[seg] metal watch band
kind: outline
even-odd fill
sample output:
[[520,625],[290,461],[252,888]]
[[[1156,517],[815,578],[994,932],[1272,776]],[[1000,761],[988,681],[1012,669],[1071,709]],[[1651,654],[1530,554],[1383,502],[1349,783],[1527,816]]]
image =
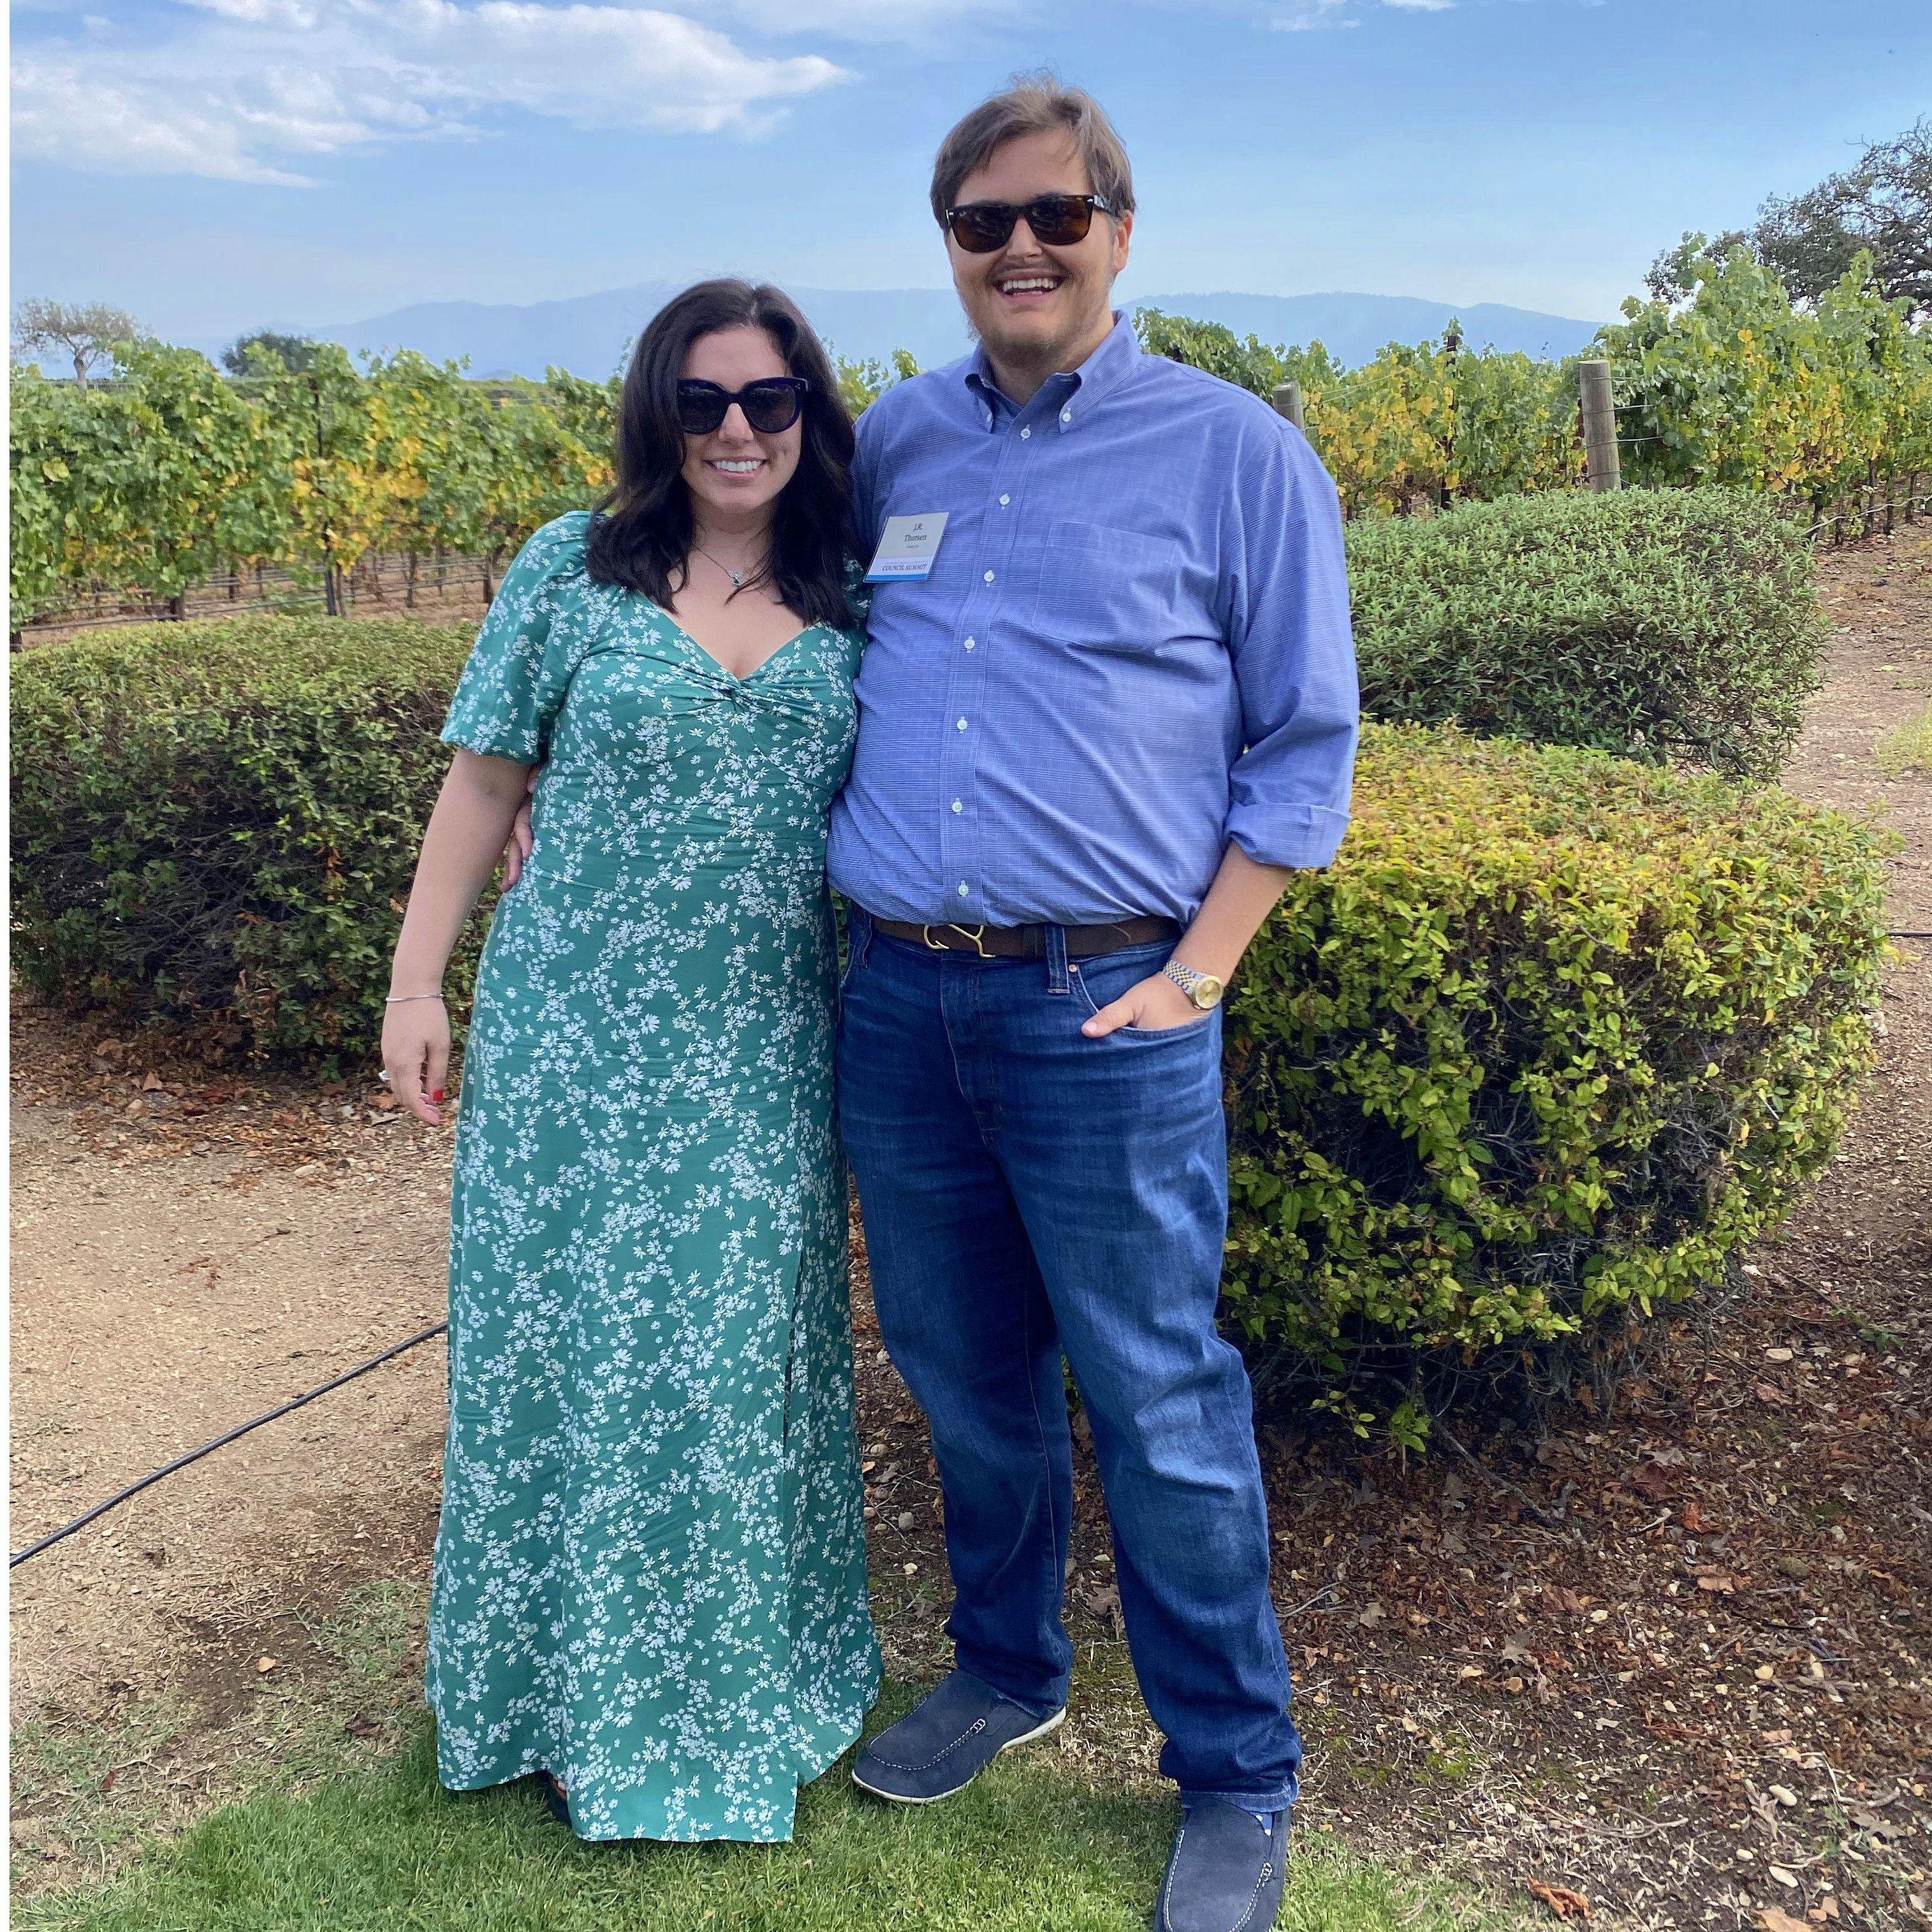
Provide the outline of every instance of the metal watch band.
[[[1220,983],[1216,976],[1188,967],[1170,958],[1162,968],[1162,974],[1179,987],[1197,1006],[1202,1004],[1196,997],[1197,987],[1204,982],[1211,982],[1218,986]],[[1208,1010],[1219,1001],[1209,1001]]]

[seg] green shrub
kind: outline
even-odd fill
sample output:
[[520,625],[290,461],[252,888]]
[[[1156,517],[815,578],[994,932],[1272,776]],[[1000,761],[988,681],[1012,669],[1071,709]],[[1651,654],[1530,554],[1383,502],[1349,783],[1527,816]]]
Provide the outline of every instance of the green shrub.
[[1384,721],[1458,724],[1471,732],[1593,748],[1649,762],[1690,761],[1733,776],[1774,777],[1792,751],[1806,697],[1819,682],[1818,647],[1825,628],[1811,589],[1810,550],[1802,531],[1764,496],[1712,490],[1550,494],[1461,507],[1434,519],[1354,522],[1346,536],[1364,712]]
[[1356,820],[1331,870],[1298,874],[1234,983],[1228,1030],[1233,1204],[1227,1286],[1230,1321],[1250,1343],[1304,1354],[1331,1375],[1372,1360],[1402,1378],[1422,1352],[1517,1349],[1587,1330],[1598,1316],[1648,1313],[1720,1278],[1734,1250],[1784,1214],[1797,1188],[1827,1161],[1873,1048],[1887,836],[1771,788],[1442,730],[1369,727],[1359,769]]
[[[450,755],[436,736],[472,632],[409,622],[268,618],[134,627],[40,647],[14,659],[12,703],[14,967],[40,996],[62,1004],[238,1022],[253,1051],[362,1058],[379,1040],[388,965],[423,828]],[[454,1005],[466,998],[480,924],[450,976]]]

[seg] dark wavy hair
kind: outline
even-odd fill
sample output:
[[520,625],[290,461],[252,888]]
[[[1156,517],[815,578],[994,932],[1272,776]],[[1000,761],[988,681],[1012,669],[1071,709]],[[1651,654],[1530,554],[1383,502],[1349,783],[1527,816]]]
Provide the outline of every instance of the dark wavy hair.
[[710,333],[749,326],[772,338],[790,374],[807,380],[799,464],[776,504],[768,565],[742,587],[769,581],[806,622],[848,626],[855,620],[844,587],[845,567],[854,548],[850,466],[854,442],[852,423],[827,353],[796,305],[781,290],[730,278],[700,282],[671,299],[650,322],[631,357],[619,404],[614,487],[598,506],[586,541],[588,570],[594,579],[623,585],[667,606],[686,582],[694,528],[689,492],[681,473],[686,451],[676,410],[676,386],[689,346]]

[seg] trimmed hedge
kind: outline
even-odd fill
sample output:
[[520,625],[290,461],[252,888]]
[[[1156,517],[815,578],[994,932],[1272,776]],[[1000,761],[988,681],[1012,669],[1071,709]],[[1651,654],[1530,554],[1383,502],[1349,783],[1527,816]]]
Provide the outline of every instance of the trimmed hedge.
[[[12,686],[14,965],[24,982],[50,1001],[239,1022],[252,1050],[363,1059],[380,1038],[388,971],[424,826],[451,755],[436,736],[474,631],[392,621],[273,617],[133,627],[42,646],[14,659]],[[454,1011],[466,1000],[482,927],[473,921],[449,979]]]
[[1690,762],[1735,776],[1775,777],[1795,744],[1805,698],[1817,686],[1823,623],[1812,590],[1810,550],[1803,531],[1766,496],[1705,490],[1546,494],[1462,507],[1428,520],[1393,519],[1351,523],[1346,534],[1364,712],[1382,721],[1459,724],[1470,732],[1596,748],[1646,762]]
[[1227,1291],[1229,1319],[1250,1343],[1300,1352],[1338,1374],[1375,1348],[1466,1352],[1550,1342],[1622,1310],[1644,1316],[1722,1277],[1732,1252],[1780,1216],[1828,1158],[1874,1048],[1888,836],[1782,793],[1563,749],[1406,728],[1365,731],[1354,824],[1331,870],[1298,874],[1233,986],[1228,1023],[1233,1206]]
[[[1549,1348],[1609,1318],[1644,1316],[1709,1283],[1827,1161],[1873,1048],[1887,836],[1769,789],[1566,748],[1373,724],[1365,728],[1354,826],[1333,868],[1298,875],[1234,982],[1228,1018],[1232,1198],[1226,1315],[1250,1348],[1352,1387],[1330,1403],[1419,1442],[1426,1364]],[[254,1052],[364,1060],[379,1039],[388,963],[423,825],[448,760],[436,735],[471,634],[410,622],[277,618],[140,628],[38,649],[14,662],[15,968],[46,999],[237,1023]],[[461,1018],[484,922],[475,920],[452,968],[452,1009]]]

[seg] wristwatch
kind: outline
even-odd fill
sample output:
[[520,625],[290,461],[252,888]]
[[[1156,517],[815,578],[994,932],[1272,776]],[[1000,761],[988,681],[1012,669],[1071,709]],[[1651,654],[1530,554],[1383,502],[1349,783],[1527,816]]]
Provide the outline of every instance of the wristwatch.
[[1170,958],[1162,968],[1162,974],[1180,988],[1194,1006],[1204,1011],[1210,1011],[1222,1001],[1225,983],[1218,977],[1196,970]]

